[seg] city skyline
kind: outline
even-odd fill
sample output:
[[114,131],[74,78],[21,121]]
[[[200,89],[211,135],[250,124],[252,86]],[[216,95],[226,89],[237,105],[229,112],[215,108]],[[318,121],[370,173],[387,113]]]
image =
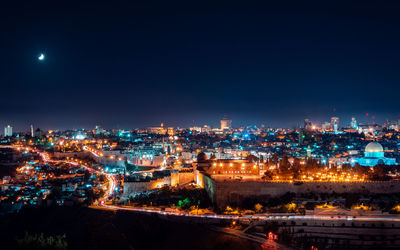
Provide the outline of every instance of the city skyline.
[[[48,123],[41,123],[20,125],[14,126],[14,123],[4,123],[4,127],[5,127],[11,124],[15,132],[31,132],[31,125],[35,127],[35,129],[39,128],[45,130],[67,130],[92,129],[97,126],[100,126],[106,129],[132,129],[154,127],[160,126],[161,123],[166,127],[172,127],[183,128],[207,126],[214,127],[220,127],[220,120],[227,118],[224,116],[212,121],[189,121],[181,123],[177,122],[172,122],[160,121],[157,123],[145,123],[141,126],[133,126],[125,125],[123,126],[118,124],[114,125],[108,125],[107,123],[97,122],[99,123],[92,122],[81,125],[76,125],[69,127],[64,125],[60,127],[56,125],[54,126],[49,126]],[[232,128],[237,128],[251,126],[255,126],[259,127],[263,126],[267,128],[300,128],[304,127],[304,121],[309,120],[314,125],[321,126],[325,123],[330,121],[331,118],[336,116],[326,116],[326,118],[312,119],[312,116],[304,117],[302,119],[289,121],[280,126],[280,121],[276,121],[261,123],[262,122],[255,123],[251,123],[247,121],[233,120],[229,115],[228,119],[232,122]],[[395,123],[400,121],[400,119],[388,119],[384,120],[376,119],[374,114],[367,113],[360,116],[351,116],[347,117],[337,116],[340,120],[340,127],[351,127],[353,117],[359,123],[363,125],[384,125],[384,123],[389,122]]]

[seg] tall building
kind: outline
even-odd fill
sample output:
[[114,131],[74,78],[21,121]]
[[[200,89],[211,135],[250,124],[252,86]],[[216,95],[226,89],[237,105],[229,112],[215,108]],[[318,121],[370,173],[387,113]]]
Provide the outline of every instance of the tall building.
[[326,130],[330,130],[331,128],[331,124],[328,122],[326,122],[322,124],[321,128],[326,131]]
[[30,136],[33,137],[34,137],[34,131],[32,123],[30,126]]
[[308,146],[306,151],[307,153],[307,157],[310,158],[311,156],[311,148],[312,147]]
[[352,117],[351,124],[350,123],[351,128],[356,129],[358,128],[358,126],[356,118]]
[[7,137],[11,137],[13,133],[12,129],[13,129],[10,125],[6,125],[8,126],[4,128],[4,136]]
[[221,125],[221,130],[230,130],[232,127],[232,120],[230,120],[223,118],[225,119],[222,119],[220,123]]
[[102,134],[106,131],[99,125],[96,125],[94,131],[95,134],[98,135]]
[[311,130],[312,128],[312,123],[309,119],[305,119],[304,122],[304,129],[307,130]]
[[337,117],[331,117],[331,127],[334,131],[335,135],[338,131],[339,127],[339,118]]
[[38,127],[34,133],[34,137],[36,137],[41,138],[43,136],[44,132],[39,128]]

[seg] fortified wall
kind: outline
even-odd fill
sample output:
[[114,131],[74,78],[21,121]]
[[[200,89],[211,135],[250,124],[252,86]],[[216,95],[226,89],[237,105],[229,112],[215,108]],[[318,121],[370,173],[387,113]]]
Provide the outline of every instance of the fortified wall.
[[318,193],[346,193],[383,194],[396,193],[400,192],[400,181],[388,181],[352,182],[302,182],[298,183],[282,182],[254,181],[237,181],[233,180],[221,181],[216,181],[209,176],[198,172],[198,176],[197,178],[206,190],[213,203],[217,205],[219,208],[223,208],[228,205],[233,203],[240,204],[245,198],[256,198],[261,200],[283,195],[288,192],[292,192],[297,194]]
[[171,175],[171,186],[180,186],[188,184],[193,182],[194,180],[194,175],[193,170],[189,171],[184,171],[172,172]]
[[125,168],[125,161],[123,160],[119,160],[117,159],[118,158],[112,159],[105,157],[94,157],[95,161],[100,164],[107,166],[116,167]]
[[107,157],[97,157],[93,156],[93,154],[87,151],[83,151],[79,152],[54,152],[53,154],[54,158],[59,159],[68,157],[73,158],[84,158],[88,157],[92,159],[97,163],[107,166],[117,167],[121,167],[124,168],[125,166],[125,161],[123,160],[119,160],[118,157],[111,159]]
[[90,153],[86,151],[83,151],[79,152],[55,152],[53,153],[53,157],[57,159],[69,157],[70,158],[76,158],[91,157],[91,153]]
[[170,176],[166,176],[166,177],[148,181],[140,181],[126,182],[125,180],[124,185],[123,196],[127,198],[136,193],[147,191],[154,189],[159,188],[165,185],[171,185],[171,178]]

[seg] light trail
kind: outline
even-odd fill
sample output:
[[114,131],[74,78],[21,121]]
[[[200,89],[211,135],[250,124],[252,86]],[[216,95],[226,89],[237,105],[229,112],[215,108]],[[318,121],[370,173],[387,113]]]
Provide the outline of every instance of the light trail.
[[87,151],[91,153],[96,157],[101,157],[95,152],[93,152],[95,151],[91,149],[86,146],[84,146],[82,147],[84,151]]
[[[89,170],[100,174],[104,174],[108,180],[109,186],[105,195],[98,206],[114,210],[121,210],[146,213],[154,213],[166,216],[177,216],[197,218],[219,219],[232,220],[263,220],[267,221],[282,220],[319,220],[342,221],[373,221],[377,222],[381,221],[400,222],[400,217],[375,217],[361,216],[357,217],[349,216],[337,216],[315,215],[292,215],[284,216],[264,215],[248,216],[226,215],[213,214],[199,215],[194,215],[184,212],[179,213],[177,212],[171,212],[147,209],[130,207],[122,207],[104,204],[104,202],[108,197],[112,195],[116,187],[116,181],[114,175],[102,172],[76,162],[59,160],[51,160],[47,154],[35,149],[31,149],[26,147],[21,147],[23,148],[31,150],[39,154],[45,162],[68,163],[77,166],[81,166]],[[13,148],[22,148],[18,146],[2,146],[0,147]]]
[[268,215],[262,216],[263,215],[251,216],[222,215],[215,214],[197,215],[191,214],[184,212],[180,213],[176,212],[171,212],[155,210],[148,209],[138,208],[121,207],[112,205],[107,205],[103,204],[102,207],[114,210],[121,210],[138,212],[151,213],[156,213],[161,215],[180,216],[198,218],[220,219],[233,220],[263,220],[267,221],[282,220],[320,220],[343,221],[385,221],[400,222],[400,217],[368,217],[366,216],[358,217],[332,216],[309,215],[281,216]]
[[105,194],[100,200],[105,201],[108,197],[112,195],[115,190],[116,186],[116,183],[115,176],[111,174],[106,173],[102,171],[97,170],[83,164],[78,163],[73,161],[61,160],[51,160],[47,153],[39,151],[40,150],[29,148],[31,147],[15,146],[11,145],[9,146],[5,146],[1,145],[0,148],[10,148],[19,150],[21,148],[32,151],[40,155],[40,156],[44,162],[61,163],[69,164],[75,166],[79,166],[84,168],[91,172],[94,172],[98,174],[104,174],[108,180],[109,186],[106,193]]

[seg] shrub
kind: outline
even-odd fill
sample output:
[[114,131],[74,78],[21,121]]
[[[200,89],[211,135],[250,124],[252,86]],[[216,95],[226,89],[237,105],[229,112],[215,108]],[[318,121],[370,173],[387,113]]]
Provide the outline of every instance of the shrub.
[[63,250],[67,249],[66,235],[57,235],[54,237],[52,236],[46,237],[42,234],[44,233],[39,234],[35,234],[31,235],[26,232],[24,238],[20,239],[17,239],[17,249],[36,250]]

